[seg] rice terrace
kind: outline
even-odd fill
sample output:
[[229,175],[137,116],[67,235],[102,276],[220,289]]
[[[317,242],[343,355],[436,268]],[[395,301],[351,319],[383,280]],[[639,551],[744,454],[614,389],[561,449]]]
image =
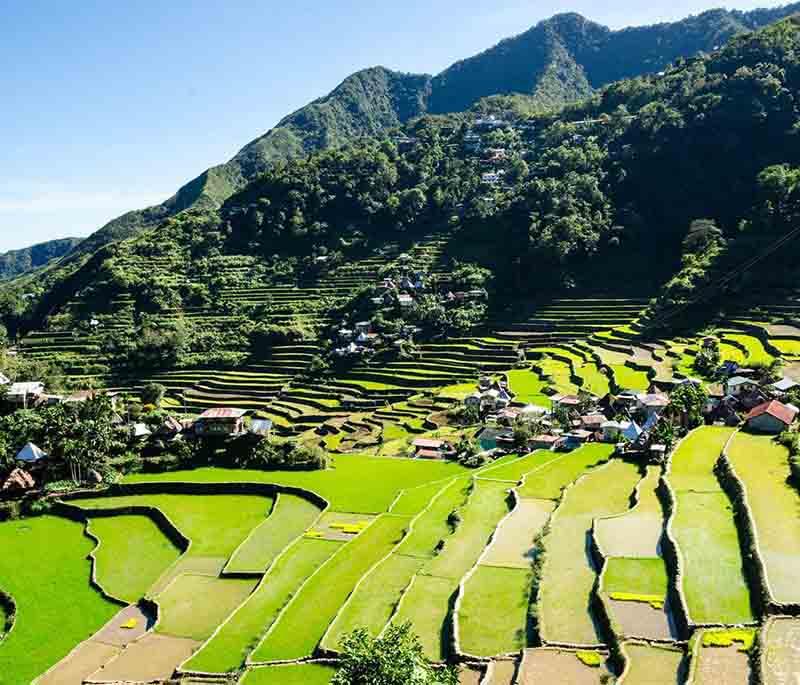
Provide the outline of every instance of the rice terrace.
[[[162,204],[124,214],[86,238],[61,240],[0,254],[0,685],[789,685],[800,680],[800,14],[800,5],[749,11],[714,10],[671,23],[615,31],[573,14],[559,15],[433,76],[370,67],[288,116],[225,163],[207,170]],[[186,85],[228,75],[216,87],[235,100],[238,73],[254,56],[240,52],[234,70],[220,48],[220,63]],[[272,56],[275,22],[252,18],[265,33],[247,40]],[[7,239],[3,216],[23,203],[0,194],[0,245]],[[209,44],[223,40],[218,17],[205,18]],[[281,88],[246,86],[256,105],[263,89],[278,101]],[[216,99],[182,114],[186,127]],[[213,127],[192,137],[199,143],[220,133]],[[132,117],[148,117],[126,93]],[[159,90],[161,74],[147,73],[148,87]],[[335,23],[321,2],[319,25]]]

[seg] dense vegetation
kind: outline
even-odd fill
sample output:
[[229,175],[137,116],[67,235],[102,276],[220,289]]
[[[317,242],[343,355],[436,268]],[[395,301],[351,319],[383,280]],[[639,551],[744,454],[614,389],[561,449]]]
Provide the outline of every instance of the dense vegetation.
[[22,249],[9,251],[0,255],[0,280],[10,279],[37,268],[44,266],[53,260],[61,257],[69,252],[82,241],[77,238],[65,238],[50,241]]
[[664,69],[672,60],[715,49],[737,33],[758,28],[797,11],[797,4],[781,8],[748,12],[715,10],[674,23],[614,31],[574,14],[558,15],[474,57],[455,64],[435,77],[394,72],[380,67],[363,70],[345,79],[335,90],[286,117],[274,128],[244,147],[234,158],[199,175],[161,205],[127,213],[98,230],[77,252],[74,259],[84,258],[106,243],[135,235],[188,208],[214,209],[273,163],[376,134],[408,121],[424,112],[445,113],[469,109],[484,98],[498,94],[522,93],[528,96],[526,105],[538,111],[555,108],[583,99],[594,90],[614,81]]

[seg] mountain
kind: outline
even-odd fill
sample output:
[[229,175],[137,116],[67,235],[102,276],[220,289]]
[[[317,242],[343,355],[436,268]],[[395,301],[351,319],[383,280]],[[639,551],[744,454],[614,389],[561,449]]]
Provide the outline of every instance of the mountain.
[[0,280],[6,280],[23,274],[37,268],[44,266],[50,262],[65,255],[82,242],[80,238],[66,238],[46,242],[29,247],[0,254]]
[[[140,338],[135,325],[155,327],[157,338],[179,323],[172,336],[187,341],[184,364],[231,364],[253,351],[248,342],[257,323],[310,328],[341,319],[349,301],[373,284],[387,253],[427,243],[414,254],[436,253],[441,273],[457,271],[453,260],[491,272],[493,307],[500,316],[535,298],[565,292],[632,292],[658,296],[649,315],[655,321],[699,296],[794,288],[800,277],[800,247],[786,239],[800,221],[800,57],[800,19],[793,17],[757,32],[740,35],[712,55],[681,61],[656,75],[616,82],[582,103],[543,116],[507,115],[503,121],[488,122],[470,113],[420,116],[403,127],[405,141],[379,135],[272,166],[217,209],[195,209],[163,222],[158,229],[103,248],[79,268],[38,280],[42,293],[23,328],[43,324],[70,331],[99,316],[119,338],[102,348],[112,361],[132,357],[120,351]],[[432,304],[415,324],[430,330],[443,312]],[[465,317],[452,324],[463,330],[475,325],[477,320]],[[157,347],[144,357],[149,360],[163,357]],[[485,141],[484,151],[474,148],[475,136]]]
[[763,9],[747,12],[714,10],[677,22],[613,31],[576,14],[563,14],[544,21],[516,37],[510,38],[478,55],[458,62],[435,77],[395,72],[378,66],[349,76],[335,90],[286,117],[265,134],[248,144],[230,161],[203,172],[160,206],[129,212],[104,226],[72,252],[72,259],[84,258],[106,243],[125,238],[152,227],[186,209],[219,207],[224,201],[276,161],[288,159],[372,135],[407,122],[423,113],[444,113],[468,110],[484,97],[522,92],[530,97],[529,107],[550,109],[583,99],[608,83],[633,76],[661,71],[674,60],[717,48],[737,33],[755,29],[800,10],[800,3],[774,9]]

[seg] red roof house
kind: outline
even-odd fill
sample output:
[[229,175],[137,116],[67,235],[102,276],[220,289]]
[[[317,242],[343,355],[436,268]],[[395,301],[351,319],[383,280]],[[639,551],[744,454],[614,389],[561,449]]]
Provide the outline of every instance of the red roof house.
[[778,401],[774,400],[762,404],[752,409],[746,417],[746,424],[748,428],[756,432],[775,434],[781,433],[789,427],[794,421],[797,416],[797,410]]

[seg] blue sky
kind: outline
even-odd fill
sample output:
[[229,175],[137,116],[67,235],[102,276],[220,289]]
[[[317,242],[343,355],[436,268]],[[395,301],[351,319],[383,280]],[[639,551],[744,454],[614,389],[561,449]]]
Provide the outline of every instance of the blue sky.
[[[329,91],[352,71],[379,64],[402,71],[436,73],[454,61],[473,54],[557,12],[575,11],[614,28],[677,19],[722,4],[711,1],[616,0],[599,3],[588,0],[415,0],[370,2],[366,0],[298,0],[288,3],[224,0],[119,1],[7,0],[1,4],[0,79],[3,112],[0,130],[0,252],[67,235],[87,235],[122,212],[160,202],[207,167],[228,160],[239,148],[274,125],[284,115]],[[732,0],[725,5],[741,9],[784,5],[771,0]]]

